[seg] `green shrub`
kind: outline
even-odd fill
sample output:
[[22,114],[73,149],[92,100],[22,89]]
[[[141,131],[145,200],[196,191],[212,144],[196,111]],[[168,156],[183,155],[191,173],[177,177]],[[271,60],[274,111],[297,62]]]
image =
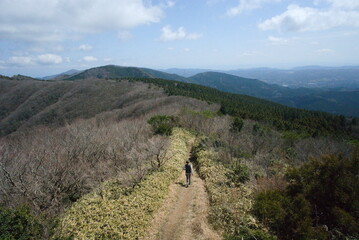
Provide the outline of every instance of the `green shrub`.
[[235,184],[236,185],[240,185],[238,184],[244,183],[250,180],[250,173],[249,168],[245,165],[238,163],[237,165],[236,163],[232,170],[233,171],[228,174],[229,180],[230,182]]
[[256,197],[255,203],[253,207],[253,211],[260,220],[280,237],[280,239],[312,239],[313,235],[312,221],[309,202],[305,199],[303,195],[298,195],[293,198],[288,197],[285,193],[277,190],[271,190],[259,193]]
[[291,194],[294,191],[301,192],[307,199],[313,207],[312,211],[317,219],[318,224],[322,225],[326,225],[331,229],[339,229],[342,233],[359,237],[359,180],[358,176],[359,170],[359,152],[357,149],[348,159],[340,155],[332,155],[324,156],[319,159],[314,159],[297,170],[295,174],[288,175],[288,181],[291,182],[290,186]]
[[288,198],[289,201],[285,208],[286,211],[285,220],[282,224],[280,231],[280,235],[282,239],[291,239],[295,240],[312,239],[316,237],[313,231],[312,225],[311,212],[311,208],[309,202],[303,195],[299,194],[292,198]]
[[231,130],[234,132],[240,133],[239,132],[242,130],[244,123],[242,119],[238,117],[235,117],[231,126]]
[[330,236],[334,236],[339,239],[359,239],[359,148],[353,152],[351,157],[345,158],[341,155],[327,155],[317,159],[313,159],[299,168],[295,168],[288,170],[286,177],[288,184],[285,191],[268,191],[258,193],[255,200],[254,208],[254,213],[261,221],[278,235],[282,239],[329,239]]
[[273,231],[279,232],[282,226],[285,222],[286,212],[286,207],[288,204],[288,200],[283,193],[277,190],[270,190],[265,192],[261,192],[256,196],[255,201],[253,208],[253,212],[258,218],[261,222],[270,227]]
[[151,117],[148,121],[148,122],[152,127],[155,134],[166,135],[171,135],[172,133],[172,129],[177,126],[179,126],[178,120],[175,116],[163,115],[158,115]]
[[29,207],[25,206],[20,206],[14,209],[0,208],[0,239],[19,240],[36,239],[40,239],[42,234],[43,228],[38,219],[30,213]]

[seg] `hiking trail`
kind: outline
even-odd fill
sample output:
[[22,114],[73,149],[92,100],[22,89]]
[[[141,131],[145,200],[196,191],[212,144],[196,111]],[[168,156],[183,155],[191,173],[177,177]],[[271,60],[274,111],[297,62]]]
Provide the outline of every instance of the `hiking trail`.
[[200,240],[217,240],[221,239],[220,235],[213,230],[208,223],[207,219],[209,202],[207,193],[205,189],[204,182],[198,176],[196,172],[193,173],[191,185],[187,188],[184,185],[185,179],[185,175],[183,172],[174,184],[173,182],[169,189],[169,194],[163,205],[155,215],[146,235],[142,240],[189,240],[193,239]]

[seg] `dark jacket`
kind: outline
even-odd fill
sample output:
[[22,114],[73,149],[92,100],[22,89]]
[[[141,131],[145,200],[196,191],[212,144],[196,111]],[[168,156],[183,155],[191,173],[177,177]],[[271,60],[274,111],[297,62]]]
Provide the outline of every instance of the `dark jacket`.
[[192,165],[190,164],[185,164],[183,169],[184,169],[187,174],[193,173]]

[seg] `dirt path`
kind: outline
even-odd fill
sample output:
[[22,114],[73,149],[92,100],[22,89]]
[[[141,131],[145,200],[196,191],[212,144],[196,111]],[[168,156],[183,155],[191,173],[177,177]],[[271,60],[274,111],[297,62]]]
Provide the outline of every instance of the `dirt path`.
[[183,173],[178,181],[170,186],[170,193],[165,203],[157,213],[148,231],[148,235],[143,239],[148,240],[190,240],[194,239],[199,240],[218,240],[222,238],[211,229],[207,221],[208,205],[208,197],[202,180],[195,173],[192,179],[192,184],[187,188],[183,185],[185,177]]

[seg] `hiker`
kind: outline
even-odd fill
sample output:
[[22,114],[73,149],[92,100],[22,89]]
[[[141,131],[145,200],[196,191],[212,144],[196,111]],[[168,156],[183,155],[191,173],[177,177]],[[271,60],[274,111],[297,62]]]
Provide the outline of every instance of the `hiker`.
[[186,187],[188,187],[191,183],[191,175],[193,174],[193,170],[192,166],[189,161],[186,161],[186,163],[183,168],[184,171],[185,169],[186,179]]

